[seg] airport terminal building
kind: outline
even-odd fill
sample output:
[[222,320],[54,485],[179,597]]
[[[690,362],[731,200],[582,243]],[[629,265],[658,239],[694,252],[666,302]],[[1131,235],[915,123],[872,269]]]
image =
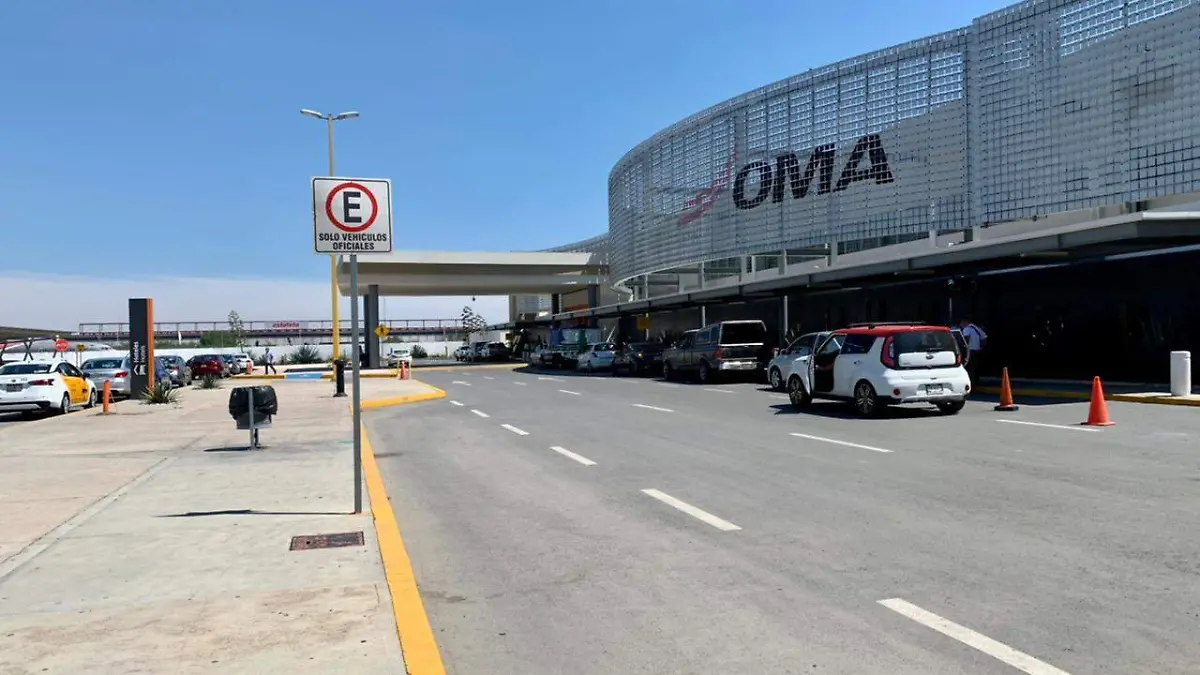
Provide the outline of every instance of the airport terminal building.
[[[1166,372],[1166,349],[1200,347],[1200,293],[1196,293],[1200,233],[1200,71],[1200,0],[1029,0],[976,19],[968,26],[824,66],[734,97],[670,126],[630,150],[610,172],[608,234],[554,251],[593,251],[607,266],[611,285],[580,310],[578,301],[546,300],[554,322],[612,321],[631,334],[637,316],[651,316],[652,332],[748,315],[766,320],[781,336],[865,320],[949,321],[967,313],[989,331],[993,356],[1030,374],[1079,376],[1098,369],[1110,377],[1135,377],[1149,367]],[[514,298],[527,312],[531,299]],[[1121,363],[1092,367],[1102,359]]]

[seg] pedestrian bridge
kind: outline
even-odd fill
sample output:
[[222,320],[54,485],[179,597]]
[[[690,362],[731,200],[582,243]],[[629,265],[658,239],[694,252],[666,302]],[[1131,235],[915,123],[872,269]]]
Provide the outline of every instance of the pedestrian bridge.
[[[609,269],[598,253],[529,252],[468,252],[398,251],[386,256],[361,256],[358,261],[359,295],[394,296],[453,296],[565,294],[605,283]],[[350,266],[348,258],[343,258],[339,268],[338,283],[342,296],[350,296]]]

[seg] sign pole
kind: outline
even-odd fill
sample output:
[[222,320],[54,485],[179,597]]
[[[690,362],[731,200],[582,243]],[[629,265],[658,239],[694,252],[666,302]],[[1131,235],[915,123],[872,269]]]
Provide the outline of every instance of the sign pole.
[[351,305],[352,373],[352,415],[354,455],[353,469],[354,473],[354,513],[359,514],[362,510],[362,468],[360,382],[359,317],[358,259],[356,254],[350,254]]

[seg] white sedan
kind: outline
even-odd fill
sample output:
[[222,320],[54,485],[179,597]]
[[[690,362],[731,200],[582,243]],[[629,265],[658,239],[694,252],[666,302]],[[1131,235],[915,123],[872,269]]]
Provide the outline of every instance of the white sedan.
[[94,383],[86,378],[76,367],[65,361],[24,361],[10,363],[0,366],[0,412],[17,411],[25,413],[44,412],[64,414],[79,406],[90,408],[97,403],[97,393]]
[[577,358],[577,369],[589,372],[611,368],[616,352],[616,346],[612,343],[596,343],[588,346]]
[[821,343],[828,334],[827,332],[818,332],[803,335],[797,338],[774,357],[767,367],[768,382],[774,390],[781,391],[785,389],[785,385],[793,369],[797,367],[803,369],[805,360],[810,356],[816,345]]

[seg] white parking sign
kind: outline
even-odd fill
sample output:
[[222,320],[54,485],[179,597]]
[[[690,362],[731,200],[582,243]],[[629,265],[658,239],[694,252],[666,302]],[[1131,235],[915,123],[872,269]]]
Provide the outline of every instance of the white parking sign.
[[341,255],[358,254],[387,253],[392,252],[392,233],[391,182],[385,179],[317,177],[312,179],[313,193],[314,249],[316,253]]

